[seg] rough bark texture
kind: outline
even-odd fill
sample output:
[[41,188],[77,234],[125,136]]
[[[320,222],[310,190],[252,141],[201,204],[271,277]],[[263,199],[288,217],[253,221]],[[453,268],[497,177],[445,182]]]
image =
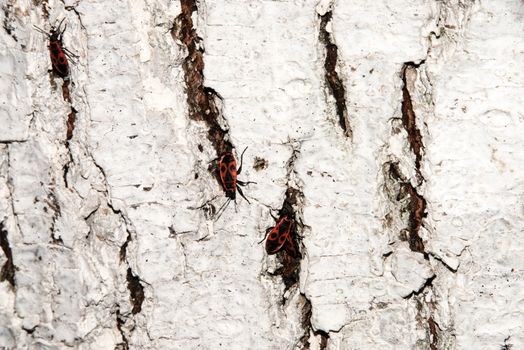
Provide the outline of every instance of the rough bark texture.
[[[315,0],[277,1],[196,0],[169,1],[2,1],[0,15],[0,349],[384,349],[524,349],[524,250],[521,244],[524,221],[524,108],[524,35],[521,2],[512,0],[345,1]],[[242,188],[250,204],[239,197],[217,220],[213,214],[227,200],[210,163],[227,150],[239,154],[247,145],[241,179],[254,182]],[[285,211],[295,220],[296,259],[283,252],[268,256],[261,241],[277,215]],[[63,19],[67,25],[62,44],[77,57],[70,61],[71,76],[65,80],[53,74],[48,48],[49,39],[32,26],[48,31]]]

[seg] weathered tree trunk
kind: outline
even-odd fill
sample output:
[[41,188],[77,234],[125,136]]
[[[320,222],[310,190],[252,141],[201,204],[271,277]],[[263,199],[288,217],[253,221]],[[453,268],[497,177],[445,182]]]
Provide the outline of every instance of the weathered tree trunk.
[[[520,243],[524,237],[524,54],[523,3],[518,0],[475,1],[471,0],[385,1],[344,0],[244,1],[235,0],[125,1],[90,0],[2,0],[0,49],[0,349],[524,349],[524,246]],[[220,216],[216,213],[226,200],[212,161],[231,149],[238,158],[247,146],[240,180],[256,182],[242,188],[250,204],[239,197]],[[262,239],[282,212],[293,218],[299,256],[283,251],[267,256]],[[47,32],[65,18],[64,46],[76,56],[70,62],[71,77],[62,80],[51,68],[47,37],[33,28],[34,24]]]

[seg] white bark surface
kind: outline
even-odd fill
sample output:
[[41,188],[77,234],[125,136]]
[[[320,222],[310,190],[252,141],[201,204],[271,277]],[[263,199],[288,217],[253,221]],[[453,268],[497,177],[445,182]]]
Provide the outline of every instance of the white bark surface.
[[[210,167],[218,149],[208,136],[209,125],[191,115],[185,64],[190,50],[179,36],[184,1],[41,0],[0,0],[0,247],[0,349],[515,349],[524,349],[524,138],[524,4],[518,0],[426,0],[422,1],[306,0],[272,1],[198,0],[190,18],[199,38],[195,46],[203,50],[204,85],[218,94],[219,122],[238,155],[248,145],[240,180],[257,182],[243,187],[250,204],[238,197],[217,221],[209,215],[207,202],[218,209],[226,198]],[[298,281],[286,277],[281,266],[293,268],[283,254],[268,256],[261,241],[285,201],[288,188],[299,194],[295,204],[301,257],[297,267]],[[69,83],[52,73],[46,37],[32,26],[48,30],[65,18],[64,45],[76,55]],[[346,115],[341,117],[337,95],[329,81],[326,60],[330,47],[336,49],[336,76],[342,89]],[[418,155],[414,148],[415,128],[423,146]],[[410,114],[417,128],[406,126]]]

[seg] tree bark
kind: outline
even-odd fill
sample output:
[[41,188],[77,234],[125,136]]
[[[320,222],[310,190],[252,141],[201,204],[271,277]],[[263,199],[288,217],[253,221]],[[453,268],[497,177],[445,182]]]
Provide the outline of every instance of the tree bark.
[[[0,191],[0,349],[524,349],[523,273],[524,181],[524,108],[522,4],[518,1],[431,0],[425,1],[302,0],[288,1],[183,0],[177,1],[3,1],[0,17]],[[231,151],[240,167],[241,153],[247,147],[238,179],[247,183],[229,206],[216,168],[220,156]],[[47,36],[32,27],[51,33],[63,19],[67,27],[61,41],[69,57],[70,76],[62,79],[52,70]],[[289,239],[277,254],[267,255],[263,239],[284,215]]]

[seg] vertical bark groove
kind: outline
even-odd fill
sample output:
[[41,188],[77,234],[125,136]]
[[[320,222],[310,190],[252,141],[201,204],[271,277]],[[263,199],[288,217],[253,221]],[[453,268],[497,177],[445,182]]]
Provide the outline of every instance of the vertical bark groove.
[[423,224],[423,219],[426,215],[426,202],[423,196],[419,195],[416,189],[408,180],[404,179],[396,163],[389,163],[389,173],[392,179],[396,181],[400,186],[400,190],[397,197],[397,200],[401,200],[406,196],[409,198],[407,208],[409,213],[408,226],[408,242],[411,250],[423,254],[427,259],[427,254],[425,250],[423,241],[419,234],[419,232]]
[[208,138],[211,142],[218,156],[224,153],[232,150],[233,146],[229,140],[228,132],[219,124],[222,117],[218,102],[220,95],[213,89],[204,85],[204,65],[202,39],[198,36],[192,20],[192,13],[198,11],[196,0],[180,0],[181,6],[181,13],[175,20],[171,33],[172,37],[186,48],[188,53],[182,65],[185,75],[185,79],[187,95],[188,111],[191,119],[205,122],[208,128]]
[[130,267],[128,267],[127,272],[127,277],[126,277],[128,284],[128,288],[130,292],[130,299],[132,306],[133,304],[132,313],[135,314],[141,312],[142,306],[144,299],[144,289],[140,281],[139,277],[134,275]]
[[326,57],[324,62],[325,78],[330,90],[331,94],[335,100],[336,107],[339,124],[346,136],[351,138],[352,132],[349,122],[346,99],[346,93],[344,85],[337,72],[338,52],[338,47],[332,42],[330,34],[326,28],[332,18],[332,12],[330,11],[320,17],[320,41],[325,45]]
[[303,299],[305,304],[302,310],[302,327],[304,330],[304,334],[300,341],[301,350],[310,350],[312,345],[309,341],[311,334],[321,337],[320,338],[318,350],[323,350],[327,348],[327,343],[329,339],[329,333],[322,331],[313,331],[311,322],[312,312],[312,306],[310,301],[302,294]]
[[402,68],[401,73],[403,83],[402,92],[402,102],[401,106],[402,116],[402,122],[405,129],[408,134],[408,141],[415,156],[415,166],[418,174],[420,171],[420,163],[422,159],[423,143],[421,134],[416,122],[416,116],[414,112],[411,96],[408,88],[407,77],[407,72],[410,71],[416,70],[423,62],[417,65],[412,62],[406,62]]
[[8,237],[8,233],[4,226],[4,222],[0,222],[0,246],[2,249],[7,260],[0,270],[0,281],[8,281],[13,288],[15,287],[15,268],[13,260],[12,251],[9,242]]

